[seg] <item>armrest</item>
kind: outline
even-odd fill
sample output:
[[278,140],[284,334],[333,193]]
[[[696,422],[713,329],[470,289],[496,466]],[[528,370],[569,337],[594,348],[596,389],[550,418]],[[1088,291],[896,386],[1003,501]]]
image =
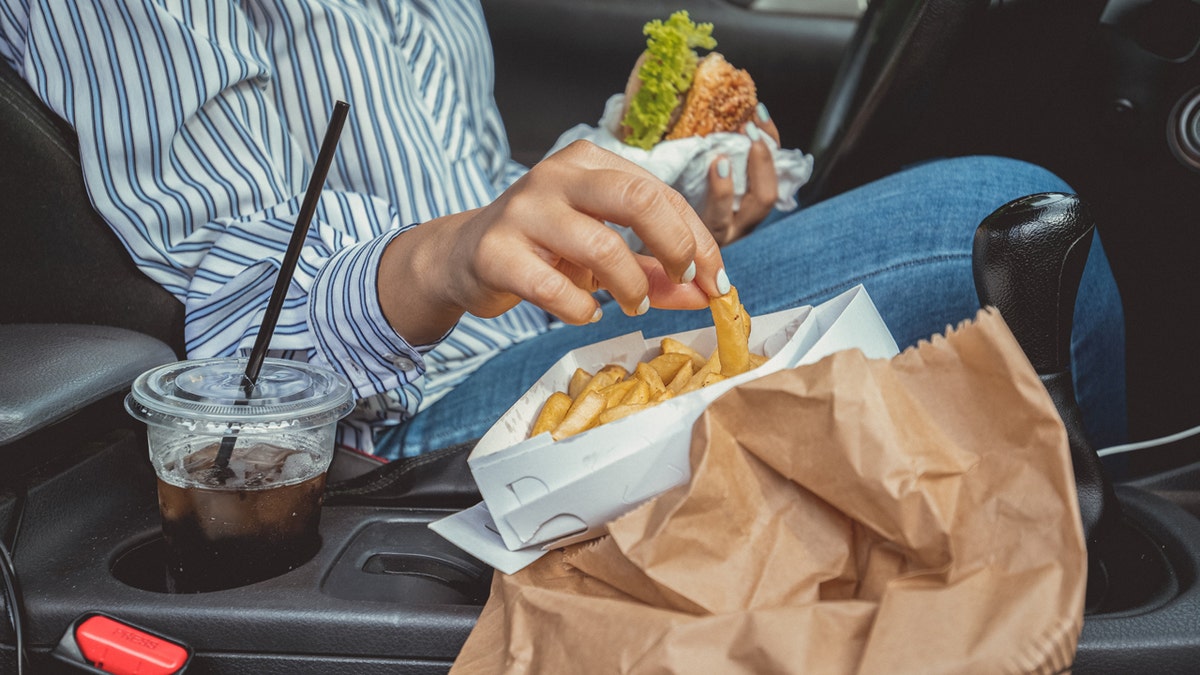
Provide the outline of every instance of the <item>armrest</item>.
[[5,384],[0,390],[0,448],[62,420],[96,402],[127,388],[138,375],[152,367],[176,360],[174,352],[164,342],[134,331],[115,327],[71,324],[0,324],[0,378]]

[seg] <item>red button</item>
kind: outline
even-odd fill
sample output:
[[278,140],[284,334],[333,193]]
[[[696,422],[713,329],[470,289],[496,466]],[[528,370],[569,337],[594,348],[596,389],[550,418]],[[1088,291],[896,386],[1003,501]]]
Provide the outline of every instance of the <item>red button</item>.
[[114,675],[170,675],[177,672],[187,661],[187,651],[179,645],[123,624],[107,617],[97,615],[86,620],[76,628],[76,640],[86,660],[94,666]]

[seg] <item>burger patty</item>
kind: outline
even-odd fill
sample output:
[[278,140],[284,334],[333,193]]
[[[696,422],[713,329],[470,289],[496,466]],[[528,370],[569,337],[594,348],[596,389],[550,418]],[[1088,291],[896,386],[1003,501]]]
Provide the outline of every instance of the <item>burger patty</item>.
[[711,52],[699,63],[678,120],[673,124],[666,135],[665,139],[677,139],[692,136],[704,136],[712,133],[740,131],[745,123],[749,121],[758,102],[754,82],[747,71],[735,68],[717,52]]

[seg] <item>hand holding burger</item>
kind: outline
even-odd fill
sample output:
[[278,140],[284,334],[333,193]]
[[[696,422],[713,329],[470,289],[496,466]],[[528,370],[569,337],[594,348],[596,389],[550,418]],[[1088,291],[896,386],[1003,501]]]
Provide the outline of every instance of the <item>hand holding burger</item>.
[[700,58],[695,48],[712,49],[716,46],[711,23],[694,24],[686,11],[678,11],[665,21],[654,20],[644,26],[648,48],[640,55],[626,85],[619,137],[625,144],[651,151],[659,142],[723,132],[746,133],[752,142],[747,163],[747,190],[735,211],[733,182],[728,157],[718,157],[709,165],[709,195],[701,211],[702,218],[722,246],[751,231],[770,211],[777,198],[777,175],[770,150],[761,141],[764,132],[779,143],[778,132],[757,97],[755,84],[749,73],[730,64],[720,52],[712,51]]
[[622,121],[622,139],[625,143],[648,150],[661,141],[726,132],[740,132],[750,120],[758,103],[755,84],[747,71],[735,68],[718,52],[712,51],[701,59],[694,48],[712,49],[716,46],[711,23],[694,24],[684,10],[673,14],[666,22],[655,20],[646,24],[647,48],[638,59],[625,88],[625,109]]

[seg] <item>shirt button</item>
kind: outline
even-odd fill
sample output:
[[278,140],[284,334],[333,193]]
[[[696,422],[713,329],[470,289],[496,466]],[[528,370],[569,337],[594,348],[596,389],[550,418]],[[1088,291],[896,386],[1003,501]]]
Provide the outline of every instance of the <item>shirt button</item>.
[[406,357],[398,355],[389,355],[388,358],[392,364],[403,372],[411,372],[415,367],[414,363]]

